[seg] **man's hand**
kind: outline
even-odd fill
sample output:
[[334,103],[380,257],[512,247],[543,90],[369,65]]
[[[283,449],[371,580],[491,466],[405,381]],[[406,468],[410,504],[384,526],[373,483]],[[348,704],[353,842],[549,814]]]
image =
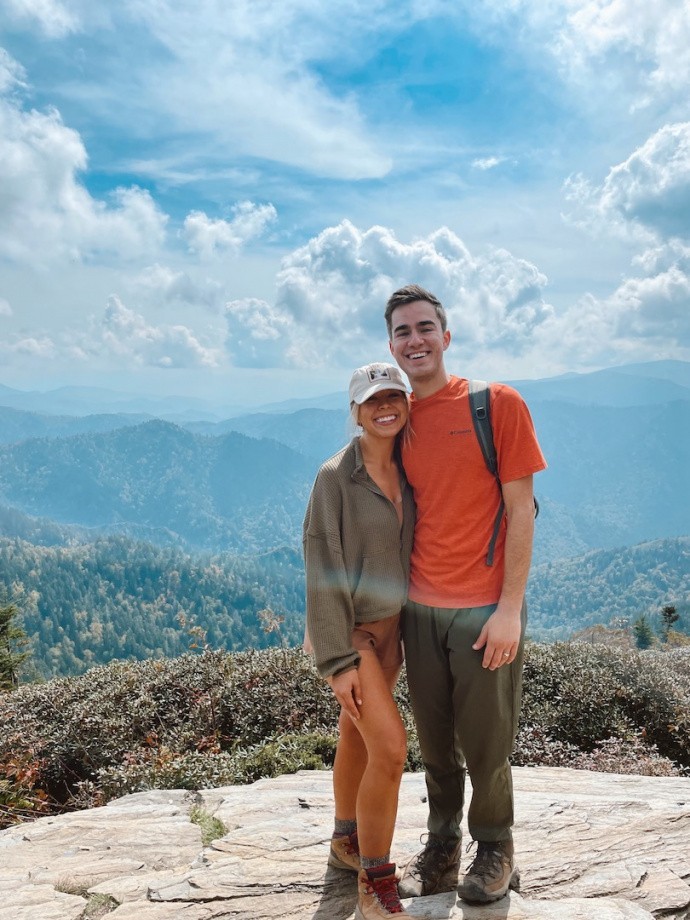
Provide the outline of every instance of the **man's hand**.
[[492,671],[513,661],[517,653],[521,632],[520,610],[514,611],[499,603],[493,614],[489,617],[472,647],[476,650],[484,649],[482,666]]
[[513,661],[517,653],[521,632],[521,611],[530,564],[534,525],[534,512],[532,475],[503,484],[502,488],[505,505],[507,525],[506,530],[504,579],[500,598],[496,609],[486,622],[472,648],[476,650],[484,649],[482,667],[494,670]]
[[358,707],[362,705],[360,684],[358,670],[354,668],[326,679],[343,710],[354,720],[359,720],[360,716]]

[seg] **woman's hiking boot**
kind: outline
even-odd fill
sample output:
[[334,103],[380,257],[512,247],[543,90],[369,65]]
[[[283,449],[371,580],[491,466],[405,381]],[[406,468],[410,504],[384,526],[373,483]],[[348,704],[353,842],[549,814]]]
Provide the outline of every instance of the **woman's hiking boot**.
[[450,891],[455,889],[458,883],[460,863],[461,839],[441,838],[430,834],[422,851],[410,860],[403,870],[399,884],[400,896],[405,898],[426,896]]
[[331,838],[330,852],[328,859],[328,865],[334,868],[357,872],[360,872],[360,857],[358,844],[357,831],[352,834]]
[[464,901],[474,904],[488,903],[499,899],[506,895],[509,889],[519,891],[520,881],[520,872],[514,864],[514,850],[512,840],[497,842],[477,842],[477,851],[474,859],[458,888],[458,896]]
[[386,920],[390,918],[397,920],[413,920],[410,914],[406,913],[400,901],[395,864],[390,863],[370,870],[361,869],[358,876],[358,901],[355,913],[354,920]]

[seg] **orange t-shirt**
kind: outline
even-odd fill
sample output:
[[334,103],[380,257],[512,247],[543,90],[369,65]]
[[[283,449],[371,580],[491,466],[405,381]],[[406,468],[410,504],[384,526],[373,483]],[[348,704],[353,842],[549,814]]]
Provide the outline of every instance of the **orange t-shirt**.
[[[409,589],[409,599],[425,605],[448,608],[481,606],[496,603],[501,593],[504,570],[505,518],[497,541],[493,566],[487,566],[486,557],[500,500],[496,481],[487,469],[474,429],[468,397],[468,380],[452,377],[448,384],[430,397],[411,400],[411,436],[403,446],[403,463],[408,480],[413,487],[417,510]],[[546,463],[538,443],[529,410],[518,392],[504,384],[492,383],[491,388],[491,420],[501,482],[507,483],[545,469]]]

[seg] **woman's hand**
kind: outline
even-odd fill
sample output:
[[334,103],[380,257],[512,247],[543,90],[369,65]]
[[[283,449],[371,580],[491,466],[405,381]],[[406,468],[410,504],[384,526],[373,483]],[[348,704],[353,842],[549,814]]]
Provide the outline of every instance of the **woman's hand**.
[[358,720],[360,717],[358,707],[362,705],[361,693],[358,670],[354,668],[327,678],[326,679],[343,710],[354,720]]

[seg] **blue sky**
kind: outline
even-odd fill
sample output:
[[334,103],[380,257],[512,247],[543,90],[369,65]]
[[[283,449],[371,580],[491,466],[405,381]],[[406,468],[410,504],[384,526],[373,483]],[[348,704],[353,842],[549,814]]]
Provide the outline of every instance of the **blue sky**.
[[389,292],[413,280],[430,288],[447,306],[453,338],[448,365],[456,373],[499,379],[535,377],[663,358],[690,359],[690,4],[676,0],[530,0],[406,0],[246,2],[146,0],[2,0],[0,18],[0,383],[25,389],[84,384],[160,394],[180,393],[249,404],[340,389],[354,366],[388,356],[382,310]]

